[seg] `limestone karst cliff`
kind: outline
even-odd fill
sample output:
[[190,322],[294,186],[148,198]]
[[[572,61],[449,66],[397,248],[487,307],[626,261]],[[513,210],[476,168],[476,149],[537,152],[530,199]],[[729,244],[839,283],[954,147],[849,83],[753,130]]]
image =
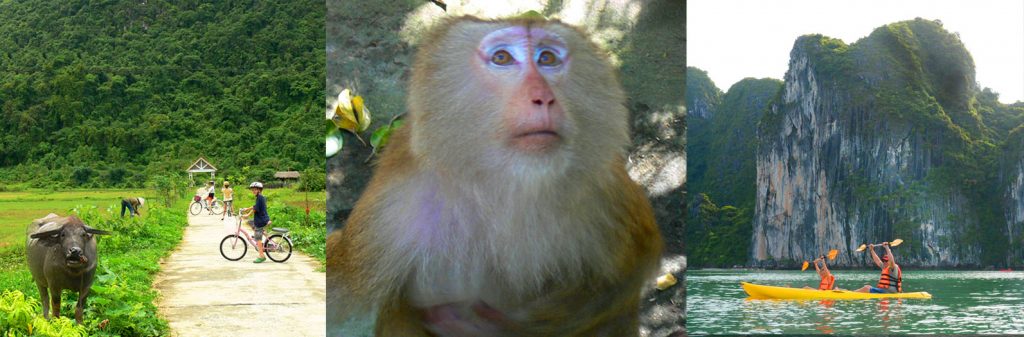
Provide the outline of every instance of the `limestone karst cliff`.
[[[1010,131],[1022,123],[1024,106],[999,104],[996,94],[976,83],[973,59],[956,34],[945,30],[940,21],[917,19],[884,25],[852,44],[820,35],[808,35],[796,38],[783,84],[763,111],[754,134],[711,132],[709,137],[756,139],[756,154],[733,162],[752,161],[757,170],[752,182],[744,174],[734,174],[734,179],[710,178],[726,169],[706,167],[702,177],[690,176],[690,186],[702,186],[702,190],[689,189],[692,201],[698,202],[699,193],[727,190],[740,197],[721,192],[709,195],[720,204],[744,208],[744,198],[754,198],[748,259],[735,263],[769,267],[786,267],[837,248],[840,252],[836,265],[866,266],[866,254],[853,252],[861,244],[902,238],[905,242],[898,250],[899,261],[906,266],[953,267],[1021,266],[1021,239],[1024,223],[1024,138]],[[694,164],[739,154],[708,147],[703,160],[690,152]],[[726,184],[756,187],[751,197],[739,189],[722,188]],[[724,103],[709,107],[712,121],[724,112]],[[691,123],[691,135],[699,135],[698,125]]]

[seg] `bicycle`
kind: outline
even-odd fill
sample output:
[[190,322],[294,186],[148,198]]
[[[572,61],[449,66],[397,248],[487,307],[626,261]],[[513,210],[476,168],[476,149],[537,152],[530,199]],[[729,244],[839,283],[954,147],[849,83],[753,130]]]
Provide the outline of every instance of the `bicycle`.
[[[242,226],[244,219],[240,210],[236,215],[237,222],[237,226],[234,234],[230,234],[224,237],[220,244],[220,251],[223,257],[230,261],[237,261],[243,258],[247,252],[247,243],[256,247],[256,242],[248,231],[244,230]],[[270,229],[273,234],[264,236],[264,252],[269,259],[275,262],[282,263],[289,259],[292,254],[292,241],[290,237],[288,229],[275,227]]]
[[193,215],[198,215],[204,209],[209,210],[211,215],[220,215],[224,211],[224,207],[223,203],[215,198],[210,205],[213,207],[208,207],[205,202],[204,198],[198,196],[194,196],[193,201],[189,207],[190,213]]

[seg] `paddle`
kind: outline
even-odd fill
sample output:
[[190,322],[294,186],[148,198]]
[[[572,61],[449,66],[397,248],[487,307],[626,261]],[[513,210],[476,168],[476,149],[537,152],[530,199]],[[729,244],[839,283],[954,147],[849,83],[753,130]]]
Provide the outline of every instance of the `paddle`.
[[[827,255],[829,260],[834,260],[838,254],[838,250],[834,249],[833,249],[829,251]],[[808,267],[809,266],[809,262],[805,260],[803,263],[801,271],[805,271]]]
[[[901,239],[896,239],[892,241],[889,244],[890,247],[895,247],[901,244],[904,241]],[[861,244],[856,250],[856,252],[862,252],[866,250],[867,246],[866,244]]]

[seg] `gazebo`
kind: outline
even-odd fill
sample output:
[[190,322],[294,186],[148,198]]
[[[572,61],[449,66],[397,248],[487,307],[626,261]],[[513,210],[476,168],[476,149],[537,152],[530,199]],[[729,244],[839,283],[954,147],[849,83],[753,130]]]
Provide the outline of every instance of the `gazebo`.
[[212,165],[203,157],[199,157],[187,170],[189,174],[189,179],[194,182],[193,177],[194,173],[210,173],[210,179],[213,180],[214,179],[217,168]]

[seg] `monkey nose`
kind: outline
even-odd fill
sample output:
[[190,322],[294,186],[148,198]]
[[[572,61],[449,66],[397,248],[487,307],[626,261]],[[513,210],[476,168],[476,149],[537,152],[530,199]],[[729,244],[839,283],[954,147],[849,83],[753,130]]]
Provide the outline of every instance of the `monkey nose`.
[[552,98],[546,101],[542,99],[533,99],[532,101],[533,105],[540,107],[553,105],[556,101]]
[[550,88],[546,85],[542,83],[535,83],[528,91],[528,96],[530,100],[533,105],[539,107],[550,106],[555,103],[555,98],[553,93]]

